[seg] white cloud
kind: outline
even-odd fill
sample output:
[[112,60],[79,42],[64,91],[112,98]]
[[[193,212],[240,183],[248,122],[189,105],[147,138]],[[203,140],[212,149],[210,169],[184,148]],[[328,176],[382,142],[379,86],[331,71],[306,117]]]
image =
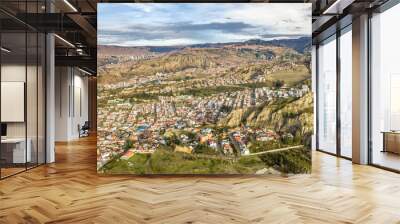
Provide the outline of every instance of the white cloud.
[[162,39],[146,40],[142,39],[131,41],[125,41],[118,43],[120,44],[116,43],[115,45],[128,46],[170,46],[198,44],[199,42],[195,40],[191,39],[183,38],[178,38],[176,39]]
[[[250,39],[271,39],[269,35],[278,34],[283,37],[290,35],[311,35],[311,4],[293,3],[258,3],[202,4],[140,3],[108,4],[103,3],[98,17],[99,39],[99,44],[108,44],[112,43],[137,46],[144,45],[155,45],[159,46],[222,42],[243,41]],[[106,36],[100,34],[108,34]]]
[[138,9],[144,12],[149,13],[153,12],[153,11],[157,10],[158,7],[157,4],[147,3],[118,3],[126,7],[128,7],[132,8],[136,10]]
[[[309,34],[311,31],[311,4],[294,4],[282,3],[280,4],[276,3],[264,3],[266,4],[261,4],[257,7],[251,4],[244,4],[240,7],[223,12],[224,16],[234,21],[241,21],[270,29],[270,32],[290,34]],[[254,3],[258,5],[260,3]]]

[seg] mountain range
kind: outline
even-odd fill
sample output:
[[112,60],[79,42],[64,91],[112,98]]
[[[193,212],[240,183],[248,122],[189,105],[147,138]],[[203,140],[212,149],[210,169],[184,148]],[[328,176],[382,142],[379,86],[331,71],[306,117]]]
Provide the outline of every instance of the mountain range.
[[136,55],[146,53],[169,53],[169,52],[181,50],[185,48],[222,48],[228,46],[248,44],[250,45],[273,46],[279,46],[284,47],[291,48],[295,50],[300,53],[304,53],[310,50],[311,46],[311,37],[299,37],[301,38],[285,39],[277,39],[269,40],[253,39],[242,42],[215,43],[209,43],[188,45],[166,46],[151,46],[129,47],[118,46],[104,45],[99,45],[98,48],[99,56],[124,55]]

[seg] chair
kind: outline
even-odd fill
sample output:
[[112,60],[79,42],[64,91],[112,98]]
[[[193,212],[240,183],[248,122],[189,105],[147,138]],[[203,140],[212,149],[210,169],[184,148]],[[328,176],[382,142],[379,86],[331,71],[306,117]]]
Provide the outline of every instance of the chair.
[[83,137],[87,137],[89,135],[89,131],[90,127],[89,121],[85,121],[85,122],[81,128],[79,124],[78,126],[79,132],[79,138]]

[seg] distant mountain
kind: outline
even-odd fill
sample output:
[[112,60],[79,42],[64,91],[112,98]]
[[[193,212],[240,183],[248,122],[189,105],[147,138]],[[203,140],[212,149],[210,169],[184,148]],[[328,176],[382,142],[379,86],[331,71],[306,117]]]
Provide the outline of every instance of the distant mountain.
[[246,41],[245,43],[249,44],[266,45],[284,46],[285,47],[291,48],[301,53],[303,53],[308,49],[310,48],[311,44],[311,37],[299,37],[301,38],[293,39],[276,39],[267,41],[258,39],[254,39]]
[[110,56],[133,56],[146,54],[152,52],[146,47],[129,47],[115,46],[103,45],[99,45],[98,48],[98,55],[99,57]]
[[167,53],[173,51],[180,50],[184,48],[183,46],[149,46],[148,48],[151,52],[160,53]]
[[303,53],[311,47],[311,41],[312,41],[311,37],[300,37],[302,38],[294,39],[283,39],[267,41],[270,44],[274,45],[278,45],[288,47],[294,49],[299,52],[302,53]]
[[268,40],[254,39],[243,42],[216,43],[209,43],[189,45],[175,46],[155,46],[133,47],[110,46],[100,45],[99,48],[99,55],[134,55],[142,53],[147,53],[151,52],[156,53],[166,53],[174,51],[181,50],[185,48],[222,48],[226,46],[235,45],[251,44],[252,45],[261,45],[280,46],[294,49],[295,50],[300,53],[303,53],[311,48],[311,37],[301,37],[294,39],[280,39]]
[[190,45],[190,47],[205,48],[215,47],[213,48],[223,47],[229,45],[247,44],[262,45],[269,45],[286,47],[291,48],[299,52],[299,53],[303,53],[308,49],[311,47],[311,37],[299,37],[301,38],[285,39],[277,39],[269,40],[253,39],[243,42],[218,43],[208,43],[202,44]]

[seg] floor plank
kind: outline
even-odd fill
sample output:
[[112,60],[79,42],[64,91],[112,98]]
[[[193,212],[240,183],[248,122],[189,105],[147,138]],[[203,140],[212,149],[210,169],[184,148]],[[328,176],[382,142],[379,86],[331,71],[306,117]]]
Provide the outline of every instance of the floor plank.
[[183,177],[169,176],[146,177],[126,176],[99,176],[96,172],[96,144],[94,136],[67,144],[56,144],[56,163],[40,167],[0,181],[0,223],[400,223],[400,175],[368,166],[352,165],[351,162],[318,152],[313,152],[313,171],[311,175],[299,175],[287,177],[275,176],[187,176]]

